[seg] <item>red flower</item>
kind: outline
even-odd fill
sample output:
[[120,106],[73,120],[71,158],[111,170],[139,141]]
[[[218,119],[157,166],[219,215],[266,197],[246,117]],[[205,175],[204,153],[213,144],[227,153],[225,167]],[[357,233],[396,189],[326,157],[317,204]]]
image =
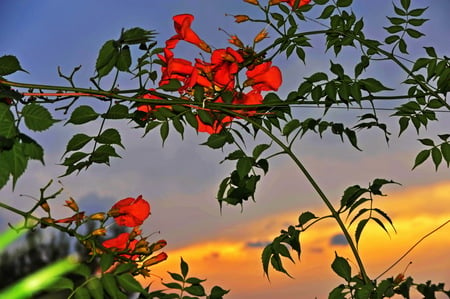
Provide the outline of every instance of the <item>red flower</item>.
[[211,52],[210,47],[202,40],[198,36],[190,27],[193,20],[194,20],[194,16],[189,14],[181,14],[173,17],[175,30],[178,33],[166,41],[166,48],[170,49],[174,49],[179,40],[184,40],[197,46],[203,50],[207,52]]
[[293,7],[295,3],[296,0],[275,0],[277,1],[271,0],[269,4],[272,5],[278,4],[282,2],[288,2],[289,5],[295,9],[308,4],[312,1],[310,0],[300,0],[296,8]]
[[228,124],[232,121],[233,117],[229,116],[225,116],[222,120],[214,120],[212,125],[208,124],[206,124],[202,121],[198,115],[196,115],[196,116],[198,123],[197,131],[200,132],[205,132],[211,134],[215,134],[220,133],[224,126]]
[[[122,251],[133,252],[138,241],[134,239],[130,241],[130,234],[128,233],[121,233],[116,237],[105,241],[101,244],[106,248],[108,248],[114,251]],[[128,254],[121,254],[121,256],[132,259],[136,259],[139,255],[134,255],[132,256]]]
[[266,91],[270,90],[277,91],[280,86],[282,82],[282,77],[281,72],[278,67],[271,65],[271,61],[269,61],[255,66],[253,69],[247,71],[246,74],[248,78],[244,83],[244,86],[252,86],[253,89],[259,91]]
[[126,198],[121,200],[114,204],[108,214],[113,217],[118,225],[124,226],[133,227],[141,225],[146,218],[150,215],[150,207],[149,203],[145,200],[144,200],[140,194],[136,199],[132,198]]
[[[233,104],[248,105],[255,105],[262,104],[263,100],[263,98],[259,91],[255,90],[253,90],[246,94],[242,93],[240,93],[234,97],[232,102]],[[253,115],[256,113],[256,109],[246,109],[244,110],[234,110],[237,112],[246,115]]]

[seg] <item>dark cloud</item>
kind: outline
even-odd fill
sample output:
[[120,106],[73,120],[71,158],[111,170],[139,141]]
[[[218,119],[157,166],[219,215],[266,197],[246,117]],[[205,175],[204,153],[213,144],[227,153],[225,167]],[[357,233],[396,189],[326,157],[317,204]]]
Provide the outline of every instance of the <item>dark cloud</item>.
[[336,234],[331,238],[330,243],[332,245],[347,245],[348,243],[344,235],[342,234]]

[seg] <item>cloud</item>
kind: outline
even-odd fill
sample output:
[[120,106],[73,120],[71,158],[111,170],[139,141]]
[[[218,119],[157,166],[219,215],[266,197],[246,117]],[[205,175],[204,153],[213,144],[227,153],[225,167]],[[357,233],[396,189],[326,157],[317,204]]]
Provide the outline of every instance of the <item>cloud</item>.
[[348,243],[344,235],[342,234],[335,234],[335,235],[331,237],[330,241],[330,245],[336,245],[340,246],[343,245],[347,245]]
[[255,248],[263,248],[270,244],[272,242],[268,241],[257,241],[255,242],[248,242],[246,243],[246,247]]

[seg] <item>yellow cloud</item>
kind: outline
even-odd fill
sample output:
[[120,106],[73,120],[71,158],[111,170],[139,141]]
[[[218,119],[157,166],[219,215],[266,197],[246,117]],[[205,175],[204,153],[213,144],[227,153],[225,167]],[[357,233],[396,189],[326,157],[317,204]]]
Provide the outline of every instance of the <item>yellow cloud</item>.
[[[226,232],[218,232],[207,241],[188,245],[169,252],[169,260],[154,267],[152,273],[162,276],[166,282],[170,280],[164,271],[179,272],[179,256],[189,263],[191,275],[201,278],[207,278],[207,286],[219,285],[232,290],[228,298],[273,298],[282,294],[287,298],[298,298],[291,295],[298,291],[303,292],[301,298],[326,297],[329,291],[342,281],[331,272],[330,265],[334,258],[335,251],[341,256],[348,258],[353,269],[358,269],[347,246],[330,244],[332,237],[341,232],[332,220],[326,220],[316,225],[301,235],[302,253],[301,261],[294,263],[284,260],[285,267],[296,279],[291,279],[281,274],[270,272],[270,282],[264,277],[260,257],[263,248],[247,246],[249,241],[255,244],[271,241],[288,223],[296,224],[299,212],[286,212],[256,220],[232,229],[228,228]],[[421,238],[443,223],[450,219],[449,201],[450,193],[450,182],[427,186],[417,187],[395,192],[387,197],[377,197],[373,206],[379,207],[391,216],[398,233],[396,235],[388,225],[390,237],[374,222],[368,224],[360,240],[360,252],[368,270],[369,275],[374,278],[385,270]],[[385,275],[394,276],[403,271],[411,260],[412,264],[407,270],[406,275],[411,275],[419,282],[424,282],[429,279],[438,282],[450,283],[450,261],[447,256],[450,245],[450,224],[423,240],[405,259]],[[316,213],[325,214],[324,210]],[[351,229],[353,235],[354,225]]]

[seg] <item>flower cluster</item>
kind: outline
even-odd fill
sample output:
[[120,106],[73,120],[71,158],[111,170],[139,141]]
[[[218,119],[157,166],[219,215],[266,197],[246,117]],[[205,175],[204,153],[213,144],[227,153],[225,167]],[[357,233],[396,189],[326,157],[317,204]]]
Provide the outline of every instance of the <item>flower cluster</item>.
[[[41,203],[41,208],[49,214],[49,217],[40,218],[42,226],[51,225],[68,224],[67,228],[73,232],[77,232],[78,228],[88,221],[98,221],[100,226],[81,238],[84,246],[89,249],[92,254],[115,253],[116,264],[123,262],[129,262],[134,263],[137,267],[137,273],[147,276],[149,275],[149,271],[148,267],[167,259],[167,254],[163,252],[153,256],[153,253],[166,246],[167,242],[163,240],[151,243],[143,236],[140,227],[143,223],[151,214],[151,208],[149,203],[140,195],[137,198],[127,197],[116,202],[107,213],[101,212],[86,216],[84,211],[80,211],[77,202],[72,198],[65,201],[65,206],[75,213],[72,216],[60,219],[54,219],[50,217],[50,207],[47,202]],[[133,228],[130,232],[124,232],[114,237],[98,243],[96,238],[105,236],[108,232],[106,223],[111,217],[118,226]]]
[[[203,101],[241,105],[256,105],[263,103],[262,91],[277,91],[282,82],[282,75],[278,67],[272,65],[272,61],[264,61],[262,55],[257,55],[251,47],[245,47],[237,36],[231,36],[229,42],[238,48],[228,47],[214,50],[192,30],[191,25],[195,17],[188,14],[181,14],[173,17],[176,34],[167,40],[162,53],[158,55],[162,65],[159,86],[163,86],[176,79],[180,84],[179,92],[182,98],[189,100],[195,97],[195,92],[201,90]],[[202,108],[210,114],[213,123],[207,122],[197,115],[198,131],[212,134],[218,133],[233,120],[233,116]],[[194,62],[182,58],[175,57],[174,51],[179,41],[183,40],[194,45],[210,55],[209,60],[196,58]],[[137,110],[148,113],[162,107],[170,108],[170,106],[158,105],[154,106],[148,105],[140,105]],[[251,116],[257,112],[254,107],[234,111],[242,115]],[[242,69],[246,69],[246,78],[240,87],[238,75]],[[255,43],[267,37],[267,33],[264,29],[255,39]],[[160,99],[158,97],[147,93],[143,98],[152,99]],[[248,86],[249,90],[245,91]]]

